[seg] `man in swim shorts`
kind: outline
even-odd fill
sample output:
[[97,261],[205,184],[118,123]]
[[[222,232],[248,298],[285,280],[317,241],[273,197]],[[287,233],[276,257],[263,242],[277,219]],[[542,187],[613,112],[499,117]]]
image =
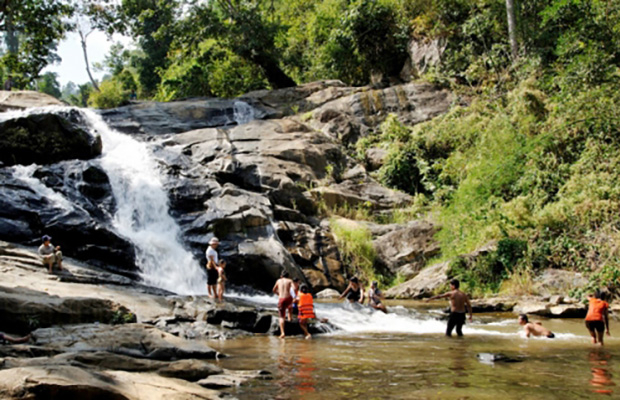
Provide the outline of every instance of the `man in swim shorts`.
[[285,323],[287,309],[291,306],[293,302],[293,298],[291,295],[291,289],[293,286],[293,281],[289,278],[289,274],[285,270],[281,272],[281,277],[276,283],[273,289],[273,293],[277,293],[279,298],[278,302],[279,324],[281,333],[279,337],[283,339],[285,336],[285,331],[284,327]]
[[543,327],[540,322],[534,322],[536,323],[529,322],[528,318],[526,314],[519,314],[519,324],[522,325],[527,338],[531,336],[543,336],[551,339],[556,336],[549,330]]
[[449,298],[451,307],[451,310],[447,325],[446,336],[452,336],[452,331],[456,326],[456,332],[458,336],[463,336],[462,327],[466,321],[466,311],[469,310],[469,318],[470,322],[473,320],[472,309],[468,296],[463,292],[459,290],[460,282],[456,279],[452,279],[450,282],[451,291],[446,293],[429,298],[427,301],[443,298]]

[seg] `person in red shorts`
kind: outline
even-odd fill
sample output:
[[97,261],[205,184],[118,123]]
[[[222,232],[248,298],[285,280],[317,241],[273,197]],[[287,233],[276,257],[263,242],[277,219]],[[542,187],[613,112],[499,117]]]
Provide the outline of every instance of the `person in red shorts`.
[[608,314],[609,304],[604,299],[604,297],[600,290],[597,290],[594,295],[588,295],[589,307],[585,322],[586,326],[592,337],[592,343],[597,344],[604,345],[604,332],[605,330],[608,336],[610,335]]
[[274,286],[273,293],[277,293],[279,297],[278,304],[279,320],[280,332],[280,337],[282,340],[285,336],[285,331],[284,327],[285,323],[287,309],[291,306],[293,302],[293,298],[290,293],[293,286],[293,281],[289,278],[289,274],[284,270]]

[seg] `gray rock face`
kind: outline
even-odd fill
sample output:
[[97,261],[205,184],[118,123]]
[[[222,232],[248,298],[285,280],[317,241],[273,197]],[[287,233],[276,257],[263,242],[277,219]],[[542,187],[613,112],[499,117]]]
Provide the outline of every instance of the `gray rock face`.
[[[236,100],[216,99],[192,99],[168,103],[144,102],[101,112],[112,128],[147,140],[154,155],[165,174],[164,183],[169,196],[172,215],[180,225],[183,241],[202,263],[208,240],[215,235],[222,241],[221,255],[228,260],[229,282],[269,291],[283,268],[318,290],[330,287],[342,290],[346,282],[337,247],[317,216],[317,200],[334,207],[365,205],[377,212],[410,204],[411,196],[382,187],[359,165],[347,155],[344,147],[374,129],[392,111],[405,123],[418,123],[446,111],[452,101],[451,93],[426,85],[410,84],[379,90],[347,87],[339,81],[322,81],[287,89],[252,92]],[[47,188],[62,194],[73,206],[71,210],[61,210],[47,199],[13,177],[13,170],[0,168],[4,177],[0,200],[0,237],[32,245],[44,233],[51,234],[67,255],[90,261],[100,259],[102,266],[135,278],[135,249],[109,227],[116,205],[110,191],[108,179],[95,162],[69,161],[39,168],[34,177]],[[408,271],[415,272],[417,264],[408,261]],[[397,261],[385,260],[400,266],[406,255]],[[298,111],[312,113],[294,116]]]
[[417,78],[422,74],[427,71],[429,67],[437,66],[439,64],[449,41],[445,38],[439,38],[431,40],[424,40],[410,39],[407,50],[409,57],[401,73],[401,78],[406,81]]
[[416,274],[419,270],[425,266],[427,260],[438,254],[440,249],[438,244],[434,239],[434,235],[437,229],[434,225],[426,221],[414,221],[399,229],[396,229],[379,237],[372,242],[377,252],[378,260],[390,270],[395,273],[399,272],[404,276],[408,278]]
[[[0,319],[15,331],[25,333],[36,327],[47,327],[58,324],[98,322],[106,323],[111,322],[116,318],[131,313],[126,308],[109,300],[78,298],[51,296],[46,293],[36,291],[26,288],[10,288],[0,287]],[[135,320],[134,316],[128,318]]]
[[112,325],[98,324],[96,325],[77,325],[69,327],[39,329],[32,333],[36,339],[37,343],[63,352],[74,351],[88,352],[105,351],[126,356],[164,361],[193,358],[200,359],[214,359],[218,355],[216,351],[207,346],[195,341],[189,341],[162,331],[150,325],[138,324]]
[[68,111],[55,114],[35,114],[15,119],[0,121],[0,162],[8,165],[50,164],[65,160],[82,159],[91,159],[101,154],[102,148],[102,142],[99,136],[94,137],[83,128],[84,122],[77,111]]
[[61,106],[65,104],[57,99],[44,93],[32,91],[2,91],[0,93],[0,112],[3,112],[13,110],[21,110],[34,107],[57,106]]
[[417,276],[410,280],[394,287],[385,292],[385,296],[389,298],[406,299],[418,299],[431,296],[435,290],[446,284],[448,278],[447,274],[450,268],[450,262],[443,262],[423,269]]

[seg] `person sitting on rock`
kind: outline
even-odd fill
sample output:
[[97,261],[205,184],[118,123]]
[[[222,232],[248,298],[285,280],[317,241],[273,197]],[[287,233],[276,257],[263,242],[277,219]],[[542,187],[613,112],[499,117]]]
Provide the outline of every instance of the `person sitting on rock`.
[[223,295],[225,290],[225,286],[227,279],[225,272],[226,262],[224,259],[220,260],[219,265],[217,268],[218,275],[217,284],[217,296],[220,301],[224,300],[223,299]]
[[47,265],[50,275],[53,271],[54,264],[57,265],[59,270],[62,271],[62,253],[60,250],[60,246],[54,247],[51,243],[51,237],[47,235],[43,235],[42,240],[43,244],[39,247],[38,252],[42,259],[43,265]]
[[[308,330],[308,323],[310,319],[315,319],[317,318],[314,311],[313,299],[312,294],[309,293],[309,287],[305,284],[300,285],[300,292],[298,298],[294,300],[298,303],[298,316],[301,329],[304,333],[305,339],[310,339],[311,335]],[[324,323],[329,321],[328,319],[324,318],[319,320]]]
[[339,297],[339,299],[346,298],[351,303],[359,303],[363,304],[364,300],[364,293],[363,288],[360,283],[358,278],[354,276],[350,280],[349,284],[346,289]]
[[297,314],[297,304],[295,301],[298,297],[299,292],[300,288],[300,279],[296,277],[296,278],[293,279],[293,285],[291,288],[290,292],[293,299],[293,304],[289,307],[288,312],[288,320],[289,322],[293,321],[294,314]]
[[18,338],[16,338],[0,333],[0,344],[8,344],[6,343],[15,344],[19,344],[24,343],[30,340],[31,339],[31,335],[30,334],[24,337]]
[[534,322],[536,323],[529,322],[528,318],[526,314],[520,314],[518,318],[519,324],[523,327],[526,337],[535,336],[543,336],[549,338],[554,338],[555,336],[551,331],[543,327],[540,322]]
[[378,287],[378,281],[373,281],[370,288],[368,292],[369,306],[376,310],[380,310],[385,313],[387,313],[387,307],[381,302],[384,298],[382,291]]

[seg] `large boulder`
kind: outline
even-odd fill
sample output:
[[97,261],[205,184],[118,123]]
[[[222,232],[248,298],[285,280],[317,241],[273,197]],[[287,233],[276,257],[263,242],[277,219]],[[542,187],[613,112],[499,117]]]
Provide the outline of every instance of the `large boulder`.
[[13,110],[22,110],[35,107],[58,106],[66,105],[63,102],[47,94],[33,91],[8,91],[0,90],[0,112],[3,112]]
[[104,323],[117,322],[122,322],[125,317],[130,321],[136,319],[127,308],[111,301],[93,298],[67,297],[52,296],[44,292],[40,292],[26,288],[9,288],[0,286],[0,318],[6,326],[17,332],[28,332],[37,327],[48,327],[53,325],[98,322]]
[[448,273],[450,269],[450,262],[443,262],[423,269],[419,274],[409,281],[393,287],[385,292],[385,296],[389,298],[406,299],[418,299],[432,296],[435,291],[445,285],[448,279]]
[[410,278],[426,265],[427,260],[437,255],[440,250],[438,242],[433,238],[437,230],[436,226],[427,221],[414,221],[409,223],[405,226],[394,230],[377,238],[373,241],[373,245],[377,253],[377,258],[380,263],[384,265],[392,272]]
[[180,400],[217,399],[221,398],[220,393],[183,380],[163,377],[153,373],[136,374],[123,371],[92,371],[73,366],[62,365],[56,366],[49,366],[14,368],[0,371],[0,397],[7,399],[51,400],[72,399],[117,400],[138,400],[145,399],[160,400],[171,399]]
[[84,128],[85,124],[79,112],[73,110],[54,113],[36,113],[13,119],[0,120],[0,161],[6,165],[50,164],[65,160],[81,159],[86,160],[100,155],[102,151],[102,144],[100,136],[93,136]]
[[155,327],[143,324],[108,325],[102,324],[80,325],[39,329],[32,333],[38,344],[65,352],[76,351],[87,352],[104,351],[139,358],[145,358],[165,361],[194,358],[199,359],[214,359],[218,356],[218,352],[201,343],[180,338],[162,331]]

